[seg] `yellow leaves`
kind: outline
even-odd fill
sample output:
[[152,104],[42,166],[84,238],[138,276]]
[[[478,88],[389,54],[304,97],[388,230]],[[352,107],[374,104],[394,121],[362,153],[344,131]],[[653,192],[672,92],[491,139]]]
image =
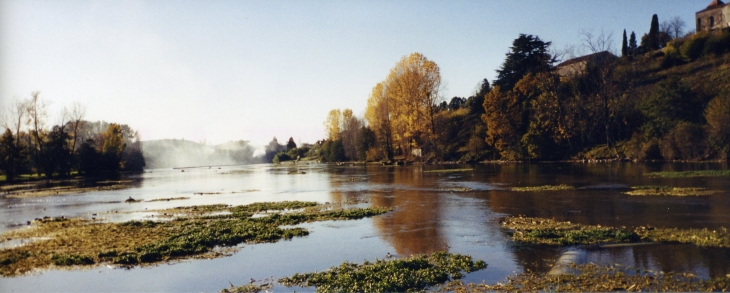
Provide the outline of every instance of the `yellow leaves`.
[[332,109],[329,113],[325,122],[325,130],[330,140],[335,140],[338,138],[341,131],[340,126],[341,117],[342,115],[340,109]]

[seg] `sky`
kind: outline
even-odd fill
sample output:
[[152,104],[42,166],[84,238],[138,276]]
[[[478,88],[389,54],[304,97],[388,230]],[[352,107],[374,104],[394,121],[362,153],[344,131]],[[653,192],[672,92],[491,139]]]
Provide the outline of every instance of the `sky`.
[[62,109],[77,101],[86,107],[86,120],[124,123],[139,131],[142,140],[183,139],[214,144],[245,139],[257,145],[265,145],[275,136],[281,142],[293,137],[296,142],[314,142],[325,137],[323,124],[329,110],[349,108],[362,117],[372,88],[385,78],[401,57],[417,51],[440,66],[444,99],[471,96],[482,79],[493,80],[513,40],[522,33],[536,35],[560,51],[572,45],[581,52],[581,31],[612,32],[615,51],[620,51],[622,29],[636,32],[638,39],[649,30],[652,14],[658,14],[660,22],[679,15],[687,24],[685,31],[694,30],[694,13],[705,8],[711,0],[661,0],[485,1],[171,1],[73,1],[0,0],[0,110],[4,111],[11,100],[28,98],[35,90],[48,103],[49,121],[54,122]]

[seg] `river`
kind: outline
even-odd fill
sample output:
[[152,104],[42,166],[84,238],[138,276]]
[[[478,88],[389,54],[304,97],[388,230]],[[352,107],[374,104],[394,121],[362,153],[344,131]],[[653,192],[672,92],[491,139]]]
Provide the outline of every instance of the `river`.
[[[121,179],[134,181],[128,189],[32,198],[0,198],[0,230],[24,229],[26,221],[43,216],[96,217],[111,221],[126,221],[132,219],[151,219],[148,210],[180,206],[222,203],[236,205],[258,202],[292,200],[326,202],[359,202],[351,206],[378,206],[393,207],[394,211],[384,215],[360,220],[319,222],[300,225],[311,231],[310,235],[276,243],[244,245],[232,256],[213,259],[191,260],[127,269],[101,265],[83,269],[41,271],[22,276],[0,278],[0,291],[5,292],[194,292],[216,292],[229,286],[246,284],[251,279],[277,278],[303,272],[321,271],[346,261],[359,262],[385,258],[388,253],[400,257],[442,251],[467,254],[487,262],[488,268],[467,275],[464,281],[494,283],[504,280],[508,275],[525,271],[547,272],[562,253],[569,250],[581,252],[581,261],[603,264],[617,264],[664,271],[691,272],[703,278],[724,276],[730,272],[730,249],[703,248],[679,244],[660,244],[603,248],[596,246],[557,247],[517,244],[510,241],[509,236],[500,226],[499,219],[506,216],[521,215],[612,226],[644,226],[717,229],[730,228],[730,181],[729,177],[654,178],[643,175],[647,172],[728,169],[727,163],[675,163],[669,164],[623,163],[581,164],[576,163],[397,166],[300,164],[296,166],[254,165],[151,170]],[[624,194],[631,185],[665,185],[679,187],[701,187],[721,191],[708,196],[692,197],[638,197]],[[550,185],[575,185],[575,191],[513,192],[508,187]],[[190,197],[186,200],[132,203],[122,202],[129,197],[145,200],[160,198]],[[314,288],[287,288],[277,284],[272,291],[314,291]],[[425,172],[431,170],[450,168],[473,169],[459,172]]]

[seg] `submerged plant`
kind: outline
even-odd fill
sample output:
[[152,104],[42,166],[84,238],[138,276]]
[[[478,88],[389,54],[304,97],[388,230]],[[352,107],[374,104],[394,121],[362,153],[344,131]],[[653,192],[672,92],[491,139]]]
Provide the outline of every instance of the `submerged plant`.
[[419,291],[435,285],[443,283],[451,279],[461,279],[464,272],[468,273],[486,268],[486,263],[480,260],[473,262],[470,256],[440,252],[429,255],[421,255],[403,259],[389,260],[377,260],[373,263],[367,262],[360,264],[346,262],[337,267],[333,267],[326,271],[316,273],[296,274],[290,277],[282,278],[278,281],[287,286],[297,286],[304,287],[315,286],[317,292],[404,292]]

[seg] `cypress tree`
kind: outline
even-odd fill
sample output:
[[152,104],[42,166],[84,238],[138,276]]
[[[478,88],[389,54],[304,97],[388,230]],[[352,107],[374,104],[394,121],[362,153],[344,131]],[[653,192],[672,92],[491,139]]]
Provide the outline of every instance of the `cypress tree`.
[[621,46],[622,57],[628,57],[628,45],[626,31],[624,28],[622,39],[622,48]]
[[629,56],[635,56],[638,45],[637,47],[637,42],[635,33],[632,30],[632,33],[630,35],[628,51],[629,51]]
[[659,26],[657,13],[652,16],[651,24],[648,36],[648,39],[647,46],[649,50],[654,50],[659,49]]

